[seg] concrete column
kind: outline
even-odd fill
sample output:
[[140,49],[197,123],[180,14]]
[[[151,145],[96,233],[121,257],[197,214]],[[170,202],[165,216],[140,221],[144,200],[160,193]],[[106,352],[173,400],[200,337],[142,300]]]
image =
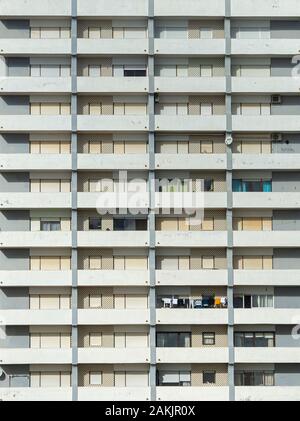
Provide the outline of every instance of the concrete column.
[[156,294],[155,287],[156,283],[155,276],[155,263],[156,259],[155,246],[155,211],[154,207],[155,191],[155,122],[154,107],[155,103],[154,98],[154,0],[148,0],[148,30],[149,44],[148,67],[149,90],[148,99],[149,127],[148,143],[149,157],[149,179],[150,207],[148,219],[149,241],[149,266],[150,288],[149,296],[150,316],[150,378],[151,398],[152,402],[156,400]]
[[72,46],[71,69],[72,89],[71,98],[71,113],[72,123],[71,144],[72,166],[71,190],[72,200],[72,222],[71,226],[72,232],[72,250],[71,259],[72,281],[72,401],[78,401],[78,287],[78,262],[77,239],[77,156],[77,0],[71,0],[71,9],[72,13],[71,28],[71,40]]
[[227,288],[228,306],[228,349],[229,353],[228,374],[229,396],[229,400],[234,401],[235,399],[234,374],[234,319],[233,296],[233,287],[234,283],[233,274],[233,236],[232,213],[232,145],[230,141],[232,138],[232,105],[231,54],[231,0],[226,0],[225,5],[225,18],[224,22],[225,36],[225,66],[226,88],[226,96],[225,100],[226,106],[226,133],[225,137],[226,145],[227,164],[226,171],[227,199],[227,208],[226,212],[227,226],[227,240],[228,244],[227,251],[227,264],[228,284]]

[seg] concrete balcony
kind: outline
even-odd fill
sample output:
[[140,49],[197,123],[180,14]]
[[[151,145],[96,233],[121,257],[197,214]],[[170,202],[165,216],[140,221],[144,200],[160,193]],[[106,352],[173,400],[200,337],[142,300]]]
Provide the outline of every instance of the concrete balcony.
[[1,115],[0,132],[55,132],[67,132],[71,131],[71,117],[66,115],[67,116],[59,115],[55,116],[37,115]]
[[[145,286],[149,285],[149,272],[146,270],[78,270],[78,285],[81,286]],[[1,278],[1,271],[0,273],[0,280]]]
[[90,93],[94,94],[99,93],[105,94],[132,93],[148,93],[148,87],[149,83],[147,77],[77,77],[77,89],[79,93],[83,93],[85,94]]
[[170,348],[156,348],[156,363],[181,364],[188,363],[195,364],[199,363],[203,364],[208,363],[206,364],[228,363],[228,348],[214,347],[213,349],[199,348],[186,348],[182,347],[178,348]]
[[16,193],[0,193],[0,209],[50,209],[67,209],[71,207],[71,193],[56,193],[55,195],[51,193],[28,193],[18,192]]
[[90,116],[84,115],[78,115],[77,119],[77,123],[78,131],[85,132],[105,131],[112,132],[141,131],[143,132],[148,130],[149,126],[149,117],[145,115],[141,116],[135,115],[130,116],[126,115],[122,116],[110,115]]
[[71,271],[42,271],[20,270],[0,270],[0,287],[22,287],[39,286],[43,286],[47,287],[51,285],[52,287],[72,286],[72,275]]
[[71,162],[71,154],[29,154],[25,153],[17,154],[0,154],[0,167],[2,172],[9,171],[29,171],[33,170],[42,171],[52,171],[67,170],[71,170],[72,167]]
[[226,154],[155,154],[155,163],[156,169],[167,170],[199,170],[200,167],[203,170],[226,170]]
[[208,193],[204,193],[204,208],[207,209],[215,209],[226,208],[227,204],[227,193],[225,192],[206,192]]
[[10,17],[14,18],[18,17],[22,18],[39,17],[67,17],[71,15],[71,3],[67,0],[53,0],[50,2],[47,0],[14,0],[13,2],[10,0],[1,0],[1,18],[5,18]]
[[[126,154],[122,155],[114,154],[78,154],[78,160],[77,164],[79,170],[144,170],[149,168],[149,154]],[[1,154],[0,159],[1,161]]]
[[233,208],[246,208],[265,209],[291,209],[300,207],[300,193],[294,192],[272,192],[268,193],[260,192],[245,192],[239,193],[235,192],[233,195]]
[[300,165],[299,162],[299,154],[280,154],[233,154],[233,169],[236,170],[299,170]]
[[44,247],[48,248],[65,247],[71,247],[72,243],[71,238],[71,232],[63,231],[35,231],[0,231],[0,248],[19,248]]
[[227,324],[228,320],[228,313],[227,309],[156,309],[156,320],[158,325],[165,325],[163,324],[172,325],[175,323],[179,324],[194,325],[198,324],[202,325],[207,324],[207,325],[220,324]]
[[275,325],[277,324],[282,325],[295,325],[299,324],[300,316],[300,309],[278,308],[254,308],[250,309],[234,309],[234,323],[244,325],[244,324],[249,325],[257,325],[261,324],[268,325],[268,324]]
[[71,55],[71,39],[32,39],[28,38],[6,39],[2,38],[0,41],[0,55],[10,56],[21,55],[25,56],[44,55]]
[[156,231],[156,246],[159,247],[227,247],[227,232],[223,231],[203,231],[199,232],[193,231]]
[[238,401],[300,401],[300,387],[298,386],[261,386],[240,386],[235,388],[235,400]]
[[295,231],[234,231],[233,236],[233,243],[234,247],[296,247],[300,247],[300,237],[299,232]]
[[130,196],[127,204],[126,199],[126,195],[115,193],[96,193],[94,192],[90,193],[82,192],[78,192],[78,208],[83,209],[88,209],[92,208],[102,210],[123,208],[132,208],[136,206],[144,210],[149,207],[149,193],[146,192],[139,194],[139,201],[138,205],[133,198],[130,202]]
[[284,77],[256,77],[258,78],[250,77],[233,77],[232,80],[232,93],[264,93],[271,94],[276,93],[281,94],[288,94],[299,93],[300,87],[300,78]]
[[123,17],[144,17],[148,16],[148,4],[146,0],[127,0],[125,4],[123,0],[115,0],[112,2],[107,2],[107,0],[98,0],[95,2],[92,0],[78,0],[78,15],[82,17]]
[[35,388],[28,387],[26,388],[19,387],[15,388],[0,388],[0,400],[5,401],[47,401],[51,402],[56,401],[72,401],[72,391],[71,387],[65,387],[57,388],[53,387]]
[[135,310],[131,309],[126,309],[122,310],[116,309],[78,309],[78,325],[114,325],[112,324],[120,325],[148,325],[150,321],[150,314],[148,309],[139,309]]
[[[78,247],[127,247],[149,247],[149,232],[147,231],[84,231],[79,231],[77,235],[78,243]],[[1,240],[1,233],[0,238]]]
[[71,325],[72,321],[72,317],[71,310],[41,310],[19,309],[8,310],[0,310],[0,326],[11,326],[18,325],[22,326],[35,325],[43,325],[47,326],[54,325]]
[[156,270],[156,286],[186,286],[187,284],[190,286],[197,286],[201,285],[210,286],[216,286],[227,285],[227,270],[162,270]]
[[155,115],[155,126],[156,130],[163,132],[163,131],[190,132],[197,132],[201,131],[212,132],[224,132],[226,128],[226,120],[225,116],[217,115],[213,116],[179,115]]
[[154,50],[156,55],[182,55],[186,56],[213,55],[225,55],[225,39],[212,39],[208,40],[200,39],[164,39],[156,38],[154,41]]
[[239,0],[232,0],[231,11],[231,15],[234,17],[269,17],[277,17],[281,18],[290,17],[295,17],[299,16],[300,12],[300,6],[298,0],[282,0],[275,3],[274,4],[274,0],[265,0],[262,2],[259,0],[251,0],[251,2],[242,2]]
[[185,0],[184,3],[179,0],[155,0],[154,4],[155,6],[155,16],[164,16],[168,17],[172,16],[181,17],[212,17],[220,17],[224,16],[225,12],[225,6],[223,0],[213,0],[206,4],[202,3],[197,0]]
[[299,51],[299,45],[298,40],[294,39],[232,39],[231,43],[231,47],[232,55],[241,55],[243,56],[252,55],[259,56],[257,55],[268,56],[291,56],[296,55]]
[[150,387],[78,387],[78,401],[104,401],[106,402],[111,401],[117,402],[118,401],[150,401]]
[[0,88],[1,94],[32,94],[49,93],[66,94],[71,92],[71,78],[65,77],[59,77],[55,78],[47,77],[11,77],[0,77]]
[[213,401],[211,402],[220,401],[229,401],[229,387],[225,386],[193,387],[174,387],[162,386],[156,388],[157,394],[157,400],[164,401]]
[[148,364],[150,360],[150,348],[78,348],[78,360],[79,364],[144,364]]
[[71,348],[69,349],[44,349],[22,348],[2,348],[0,360],[1,364],[13,364],[11,365],[20,364],[72,364],[72,352]]
[[193,94],[198,93],[205,94],[203,93],[213,94],[223,94],[226,90],[226,84],[225,77],[163,77],[155,77],[155,91],[162,93],[180,93]]
[[293,269],[287,270],[278,270],[275,269],[271,270],[234,270],[234,281],[235,285],[245,286],[252,285],[277,286],[300,286],[300,270]]
[[260,116],[241,116],[233,115],[232,119],[234,131],[243,132],[289,132],[300,131],[300,121],[295,116],[289,115],[282,115]]
[[121,55],[144,55],[148,54],[148,39],[102,39],[87,39],[79,38],[77,41],[77,53],[80,55]]
[[235,350],[235,363],[252,363],[256,364],[261,363],[290,363],[295,364],[300,363],[300,357],[299,348],[275,347],[248,347],[244,348],[236,347]]

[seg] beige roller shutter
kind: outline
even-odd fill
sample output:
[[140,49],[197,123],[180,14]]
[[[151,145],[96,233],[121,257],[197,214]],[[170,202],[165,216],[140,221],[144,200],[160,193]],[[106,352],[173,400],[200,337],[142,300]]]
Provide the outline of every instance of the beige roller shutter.
[[40,180],[36,179],[31,179],[30,182],[30,191],[33,192],[40,192],[41,190],[41,185]]
[[126,385],[125,372],[120,371],[116,371],[114,374],[114,383],[115,387],[126,387]]
[[147,387],[148,385],[148,373],[146,372],[136,372],[132,371],[134,372],[126,372],[126,387]]
[[144,348],[148,347],[148,337],[147,333],[140,332],[142,333],[134,332],[127,332],[126,335],[126,347],[129,348]]
[[123,332],[115,332],[114,335],[114,344],[115,348],[125,348],[126,344],[125,337],[125,333]]
[[60,185],[61,183],[60,190],[62,192],[63,192],[67,193],[71,191],[71,184],[70,180],[68,180],[62,179]]
[[125,152],[125,146],[124,141],[117,141],[115,142],[114,143],[114,154],[124,154]]
[[212,256],[203,256],[202,259],[202,268],[205,269],[214,269],[214,257]]
[[40,308],[43,309],[59,309],[59,297],[58,295],[54,295],[46,294],[40,296]]
[[30,37],[33,39],[40,39],[41,36],[40,29],[39,27],[31,27],[30,30]]
[[125,106],[125,115],[146,115],[147,111],[147,107],[146,104],[138,104],[126,103]]
[[102,345],[102,334],[99,332],[91,332],[89,335],[89,346],[92,347],[101,347]]
[[190,268],[190,260],[189,256],[179,256],[178,261],[179,261],[179,265],[178,269],[181,270],[189,270]]
[[71,334],[69,333],[61,333],[60,336],[60,347],[63,348],[70,348],[71,346]]
[[166,218],[161,220],[161,230],[164,231],[177,231],[177,219],[175,218]]
[[40,257],[36,256],[30,256],[30,270],[41,270],[41,261]]
[[261,142],[259,141],[254,141],[248,142],[244,141],[242,145],[242,149],[243,153],[248,154],[260,154],[261,152]]
[[101,308],[102,306],[102,295],[100,294],[90,294],[89,297],[89,308]]
[[126,295],[126,309],[146,309],[148,306],[148,299],[147,295],[143,294],[139,295]]
[[60,269],[63,270],[70,270],[71,266],[71,260],[70,256],[62,256],[60,259]]
[[114,308],[117,309],[125,309],[125,295],[123,294],[115,294],[114,297]]
[[41,109],[41,115],[59,115],[60,113],[60,104],[58,103],[41,103],[40,107]]
[[61,36],[60,35],[59,27],[42,27],[40,32],[42,40],[43,39],[57,39]]
[[30,387],[39,387],[41,386],[40,377],[40,373],[38,372],[31,372],[30,375]]
[[70,309],[71,305],[71,300],[70,295],[60,295],[60,309]]
[[71,223],[70,218],[68,218],[62,217],[61,220],[61,230],[64,231],[70,231],[71,227]]
[[41,153],[41,142],[37,141],[30,141],[30,153],[34,154],[38,154]]
[[258,217],[247,217],[243,218],[243,230],[248,231],[258,231],[262,230],[262,218]]
[[40,299],[39,295],[33,294],[31,295],[30,296],[30,309],[40,309]]
[[202,225],[202,230],[205,231],[213,231],[214,229],[214,218],[208,217],[209,218],[204,218]]
[[208,140],[207,141],[203,140],[201,142],[201,153],[213,153],[213,142]]
[[41,348],[60,348],[60,335],[58,332],[57,334],[53,333],[45,333],[41,334]]
[[165,257],[161,257],[161,269],[164,270],[178,270],[179,260],[177,256],[167,256]]
[[54,372],[41,372],[41,380],[40,378],[41,387],[60,387],[60,372],[56,372],[52,371]]
[[249,269],[247,270],[256,269],[263,269],[263,264],[262,257],[260,256],[244,256],[243,259],[243,269]]
[[66,154],[70,153],[71,147],[71,145],[69,141],[61,141],[60,143],[61,153],[68,153]]
[[124,256],[114,256],[114,269],[117,270],[124,270],[125,268],[125,261]]
[[41,256],[41,270],[60,270],[60,257],[54,256]]
[[59,180],[43,179],[45,180],[41,180],[41,192],[60,192],[60,182]]
[[66,371],[64,371],[60,373],[60,383],[61,387],[70,387],[71,385],[71,373]]
[[60,114],[63,115],[70,115],[71,111],[71,107],[69,103],[61,103],[60,106]]
[[60,145],[58,141],[57,142],[53,141],[41,141],[41,153],[48,153],[59,154],[60,152]]
[[102,267],[102,261],[101,256],[90,256],[89,261],[89,269],[94,270],[101,269]]
[[125,256],[125,262],[124,269],[129,270],[146,270],[148,266],[147,261],[147,257],[145,256]]
[[100,154],[102,152],[101,149],[101,141],[94,140],[90,140],[92,141],[89,141],[89,153],[94,154]]
[[30,348],[40,348],[41,346],[41,341],[40,334],[38,333],[30,333]]
[[263,269],[265,270],[269,270],[273,269],[273,260],[272,256],[263,256]]
[[33,115],[40,115],[41,113],[41,107],[39,103],[31,103],[30,106],[30,114]]
[[142,154],[146,153],[146,143],[144,142],[125,142],[125,153],[134,154]]
[[270,217],[264,217],[262,222],[263,224],[263,230],[267,231],[271,231],[272,229],[272,218]]

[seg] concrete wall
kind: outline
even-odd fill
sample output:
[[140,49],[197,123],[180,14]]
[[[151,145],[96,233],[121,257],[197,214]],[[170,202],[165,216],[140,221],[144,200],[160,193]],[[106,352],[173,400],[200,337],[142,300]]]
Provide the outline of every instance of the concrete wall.
[[1,366],[5,374],[0,377],[0,387],[29,387],[30,383],[29,376],[29,365],[10,365],[8,366]]
[[276,347],[300,347],[300,339],[297,340],[293,338],[292,334],[292,330],[294,327],[294,325],[280,325],[276,326],[276,334],[275,338],[276,342]]
[[276,364],[275,367],[275,385],[278,386],[300,386],[300,364]]
[[287,58],[277,58],[277,57],[271,59],[271,76],[274,77],[291,77],[293,67],[294,68],[296,63],[292,63],[292,59],[291,57]]
[[285,231],[292,230],[290,231],[296,230],[300,230],[300,210],[274,210],[273,213],[273,230],[281,230]]
[[284,249],[274,249],[273,254],[273,269],[300,269],[300,249],[294,248],[296,249],[292,249],[286,248]]
[[300,287],[275,287],[274,292],[274,307],[277,308],[300,308]]
[[300,135],[298,134],[290,133],[292,134],[286,134],[286,133],[282,135],[283,137],[282,141],[278,142],[272,142],[272,152],[275,153],[300,153]]
[[[272,191],[275,192],[300,192],[300,173],[294,172],[276,172],[276,171],[272,173]],[[299,112],[300,114],[300,109]]]
[[29,307],[29,288],[17,287],[11,287],[7,288],[0,288],[0,308],[3,309],[28,309]]
[[0,250],[0,264],[1,270],[29,270],[29,250],[27,249],[3,249],[5,250]]
[[21,172],[23,173],[0,173],[0,192],[29,192],[29,173]]
[[23,20],[0,20],[0,38],[7,38],[5,39],[12,38],[29,38],[30,35],[29,20]]
[[29,328],[26,326],[6,326],[3,330],[3,335],[4,336],[0,335],[0,348],[28,348],[29,346]]
[[6,59],[8,76],[20,77],[21,76],[29,76],[30,74],[29,62],[30,62],[29,58],[17,57],[10,57]]
[[15,153],[29,153],[29,134],[26,134],[8,133],[6,134],[1,134],[0,137],[0,153],[2,154]]
[[293,21],[289,20],[285,21],[281,21],[277,20],[279,21],[271,21],[270,26],[270,30],[271,38],[280,39],[299,39],[300,37],[300,21]]
[[16,96],[10,95],[12,96],[1,96],[0,99],[0,115],[28,115],[29,113],[29,96]]
[[29,223],[30,216],[29,211],[17,210],[9,210],[5,211],[0,211],[0,231],[29,231],[30,229],[30,221]]
[[282,96],[282,103],[280,104],[272,104],[271,107],[271,115],[299,115],[300,113],[300,100],[299,96],[289,96],[286,95]]

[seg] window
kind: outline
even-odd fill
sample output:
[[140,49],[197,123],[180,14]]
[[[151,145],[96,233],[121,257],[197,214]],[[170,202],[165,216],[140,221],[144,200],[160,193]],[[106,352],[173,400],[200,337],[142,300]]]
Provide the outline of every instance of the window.
[[203,332],[202,335],[202,344],[205,345],[215,345],[215,333],[213,332]]
[[88,69],[88,73],[90,77],[100,77],[101,73],[101,66],[99,65],[89,65]]
[[102,226],[102,219],[99,217],[90,217],[89,220],[89,230],[101,230]]
[[102,306],[102,295],[100,294],[90,294],[89,297],[89,308],[101,308]]
[[147,72],[145,67],[143,66],[125,66],[124,69],[124,77],[145,77]]
[[272,308],[274,305],[274,297],[271,295],[267,294],[264,294],[260,295],[235,295],[234,298],[234,307],[237,308],[252,308],[254,307],[258,308],[258,307],[262,308],[267,307]]
[[216,382],[216,372],[214,371],[203,371],[203,384],[215,384]]
[[272,190],[272,180],[244,180],[234,179],[232,189],[233,187],[233,192],[271,192]]
[[235,385],[238,386],[274,386],[274,372],[270,371],[247,371],[243,372],[236,372],[235,375]]
[[188,371],[160,371],[157,376],[158,380],[158,386],[191,386],[191,373]]
[[235,332],[235,346],[238,347],[274,347],[275,345],[275,336],[274,332]]
[[41,221],[40,231],[60,231],[61,229],[61,221]]
[[188,332],[158,332],[157,335],[157,347],[190,347],[191,345],[191,334]]
[[204,182],[204,191],[207,192],[212,192],[214,189],[214,183],[213,179],[205,179]]
[[102,384],[102,372],[90,372],[89,375],[89,384],[92,386],[97,386]]
[[102,345],[102,334],[97,332],[96,333],[92,332],[89,335],[89,343],[90,347],[101,347]]

